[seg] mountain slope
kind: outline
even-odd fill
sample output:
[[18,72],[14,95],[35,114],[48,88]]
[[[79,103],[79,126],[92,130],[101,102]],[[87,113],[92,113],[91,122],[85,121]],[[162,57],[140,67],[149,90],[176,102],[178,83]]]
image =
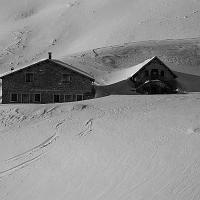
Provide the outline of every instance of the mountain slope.
[[[100,85],[109,85],[118,82],[123,81],[123,74],[125,71],[123,70],[143,62],[147,59],[151,58],[156,55],[172,70],[178,75],[178,80],[186,91],[200,91],[199,85],[200,83],[200,56],[199,39],[185,39],[181,40],[174,40],[148,41],[133,43],[126,43],[126,44],[100,48],[74,54],[74,55],[62,57],[60,59],[73,65],[83,69],[92,74]],[[121,87],[126,87],[128,83]]]
[[127,0],[123,1],[119,0],[96,0],[91,2],[90,0],[60,0],[56,1],[50,0],[22,0],[19,2],[14,2],[10,0],[0,0],[0,31],[0,55],[1,71],[9,70],[11,66],[16,67],[45,57],[47,51],[53,51],[55,57],[62,57],[75,52],[111,45],[127,42],[146,40],[176,39],[183,38],[199,37],[200,4],[199,1],[193,0],[189,2],[185,0],[172,0],[168,2],[161,0],[156,0],[152,1],[146,0],[136,0],[138,1]]

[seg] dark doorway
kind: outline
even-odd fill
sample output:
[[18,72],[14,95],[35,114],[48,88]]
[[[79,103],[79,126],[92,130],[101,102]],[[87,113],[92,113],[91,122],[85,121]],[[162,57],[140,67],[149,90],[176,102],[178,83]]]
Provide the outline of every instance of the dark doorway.
[[41,94],[34,94],[34,102],[36,103],[40,103],[41,101]]
[[54,95],[54,103],[59,103],[60,101],[60,95],[56,95],[58,94]]
[[17,102],[18,100],[18,94],[11,94],[11,102]]
[[151,85],[150,88],[150,94],[159,94],[160,93],[159,90],[160,88],[159,87],[155,85]]
[[77,95],[77,99],[75,100],[79,101],[83,100],[83,95]]

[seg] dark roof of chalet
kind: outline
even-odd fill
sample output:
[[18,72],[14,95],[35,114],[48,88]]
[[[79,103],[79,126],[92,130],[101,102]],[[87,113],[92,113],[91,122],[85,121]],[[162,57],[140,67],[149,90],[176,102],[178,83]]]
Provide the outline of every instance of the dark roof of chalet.
[[32,66],[46,62],[50,62],[64,67],[69,69],[82,75],[93,80],[96,80],[91,75],[84,71],[71,65],[66,63],[59,60],[51,59],[46,59],[39,61],[31,64],[20,67],[11,71],[6,72],[0,75],[0,78],[2,78],[9,75],[17,72],[22,70],[26,68],[32,67]]

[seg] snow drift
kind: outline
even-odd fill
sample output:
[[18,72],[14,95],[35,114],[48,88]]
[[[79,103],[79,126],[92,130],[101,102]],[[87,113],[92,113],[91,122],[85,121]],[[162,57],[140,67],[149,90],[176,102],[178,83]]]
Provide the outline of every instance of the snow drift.
[[174,199],[186,200],[191,199],[198,200],[200,193],[199,181],[200,159],[200,94],[190,94],[188,95],[122,96],[114,96],[93,100],[74,103],[49,105],[8,105],[1,106],[0,115],[1,126],[0,143],[0,180],[1,184],[0,193],[0,198],[10,200],[14,199],[18,200],[33,199],[41,200],[46,199],[52,200],[56,199],[97,200],[128,199],[135,200],[140,199],[157,200]]

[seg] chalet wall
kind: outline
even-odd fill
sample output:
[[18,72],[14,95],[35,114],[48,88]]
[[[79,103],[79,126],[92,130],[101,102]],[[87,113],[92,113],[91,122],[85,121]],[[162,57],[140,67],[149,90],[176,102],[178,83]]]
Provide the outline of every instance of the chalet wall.
[[[150,79],[150,74],[152,69],[158,69],[159,73],[160,75],[162,70],[163,72],[164,70],[164,77],[160,76],[159,75],[159,79],[163,81],[167,81],[169,82],[174,80],[174,76],[172,74],[163,64],[156,61],[152,61],[152,62],[148,64],[136,75],[135,80],[135,81],[144,83],[145,81]],[[145,74],[146,69],[149,73],[149,77],[148,78]]]
[[[71,94],[74,101],[76,94],[85,94],[84,98],[91,98],[92,84],[92,80],[90,78],[59,65],[52,62],[48,60],[44,61],[28,67],[24,69],[11,74],[6,76],[2,78],[2,103],[9,103],[11,94],[15,93],[19,94],[18,103],[22,102],[21,95],[24,94],[29,94],[30,98],[30,103],[34,103],[34,94],[41,94],[41,103],[49,103],[53,102],[53,94],[60,94],[60,103],[65,101],[64,95]],[[33,73],[34,78],[34,82],[25,82],[25,74],[30,72]],[[72,77],[70,82],[63,82],[63,74],[68,74]]]

